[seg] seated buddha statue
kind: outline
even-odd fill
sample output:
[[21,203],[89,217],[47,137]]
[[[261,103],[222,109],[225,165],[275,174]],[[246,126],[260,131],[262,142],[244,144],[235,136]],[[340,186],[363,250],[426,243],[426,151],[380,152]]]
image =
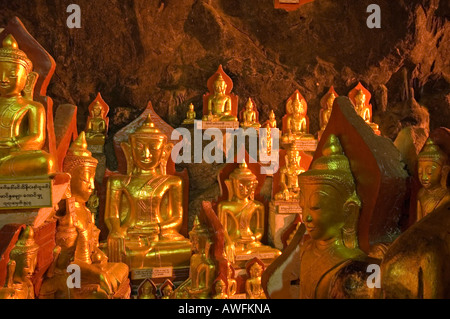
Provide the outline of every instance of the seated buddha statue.
[[247,299],[267,299],[264,291],[261,284],[261,278],[264,268],[262,262],[258,261],[249,261],[248,274],[249,278],[245,281],[245,287]]
[[331,114],[334,102],[336,98],[336,95],[332,92],[331,92],[328,97],[326,101],[326,108],[321,111],[320,118],[320,124],[321,132],[323,132],[328,124]]
[[109,230],[108,241],[108,255],[111,261],[124,262],[129,265],[131,270],[158,267],[188,267],[191,254],[191,243],[179,233],[183,220],[183,184],[182,179],[176,176],[166,174],[166,165],[173,145],[167,143],[167,136],[157,129],[149,116],[145,121],[142,126],[129,136],[129,143],[121,143],[126,155],[129,169],[129,175],[114,175],[109,178],[107,186],[107,195],[105,209],[105,222]]
[[450,165],[447,155],[434,143],[432,139],[428,139],[423,149],[418,156],[418,174],[422,187],[418,192],[417,221],[418,221],[433,211],[448,204],[450,201],[450,191],[447,185],[447,181]]
[[281,189],[279,193],[275,195],[275,200],[283,200],[287,201],[299,199],[299,192],[300,190],[298,180],[298,176],[305,171],[300,165],[301,158],[299,150],[292,146],[293,147],[288,148],[286,156],[286,165],[280,169],[280,185]]
[[194,124],[194,122],[196,119],[196,112],[194,110],[194,106],[192,103],[189,105],[189,109],[186,115],[186,119],[183,122],[183,124],[189,125],[190,124]]
[[[71,196],[67,201],[67,208],[64,216],[60,217],[58,224],[56,238],[57,247],[54,254],[54,261],[41,288],[40,298],[45,299],[73,298],[77,299],[118,298],[127,298],[129,293],[128,266],[122,263],[109,263],[107,257],[99,248],[99,236],[100,232],[96,225],[92,214],[86,206],[86,203],[94,191],[94,178],[98,161],[91,156],[91,152],[87,150],[87,144],[84,131],[72,144],[64,161],[63,170],[71,175],[70,190]],[[72,263],[78,265],[81,270],[81,279],[82,285],[81,290],[75,289],[67,296],[67,267]],[[123,289],[123,296],[117,295],[119,289]]]
[[172,296],[174,289],[174,284],[170,281],[172,280],[167,279],[161,286],[160,288],[161,294],[161,299],[170,299]]
[[255,111],[253,102],[251,98],[249,98],[247,102],[245,107],[245,111],[242,114],[242,120],[241,127],[246,128],[252,128],[250,127],[257,129],[261,127],[262,126],[258,123],[257,116],[257,112]]
[[156,299],[156,295],[155,294],[156,290],[156,286],[155,285],[151,280],[147,279],[140,285],[140,286],[138,289],[138,299],[147,299],[151,300],[152,299]]
[[252,252],[272,252],[276,255],[280,255],[279,251],[271,247],[262,245],[261,240],[265,231],[264,223],[265,217],[265,207],[262,203],[253,199],[258,182],[257,178],[244,162],[229,175],[229,179],[225,181],[228,191],[228,200],[222,201],[218,204],[218,216],[231,241],[234,242],[236,254],[249,254]]
[[283,128],[284,133],[282,137],[282,142],[287,143],[293,142],[298,139],[311,139],[315,138],[308,132],[307,120],[306,115],[306,109],[305,100],[301,99],[299,94],[300,93],[296,92],[295,97],[287,102],[287,112],[286,127]]
[[0,289],[0,299],[35,299],[34,286],[32,279],[37,263],[37,257],[39,248],[34,239],[34,232],[32,227],[28,226],[24,229],[23,229],[17,242],[10,254],[10,261],[8,265],[8,273],[5,287]]
[[226,283],[220,278],[218,278],[214,283],[213,285],[214,289],[213,299],[228,299],[228,295],[226,293]]
[[379,126],[375,123],[371,122],[372,116],[370,108],[367,105],[366,100],[366,96],[363,90],[359,89],[355,97],[355,109],[356,111],[363,119],[375,132],[379,132]]
[[273,110],[272,109],[269,115],[269,119],[267,124],[268,124],[270,128],[277,128],[277,123],[276,116]]
[[56,171],[56,161],[51,155],[41,150],[44,146],[46,135],[46,114],[44,106],[37,102],[28,99],[21,95],[30,83],[29,79],[33,66],[25,53],[19,49],[18,44],[12,35],[8,35],[3,41],[0,51],[0,126],[0,175],[1,179],[24,177],[45,177],[54,175]]
[[106,121],[103,117],[103,108],[100,102],[98,100],[92,108],[91,112],[86,128],[86,139],[89,144],[105,144],[107,126]]
[[203,121],[238,121],[237,117],[232,114],[232,98],[226,93],[227,85],[221,73],[219,73],[214,83],[214,90],[212,95],[208,99],[208,103],[207,108],[209,113],[203,117]]
[[[322,148],[322,156],[315,160],[310,169],[299,176],[300,196],[299,202],[302,209],[302,215],[303,223],[298,231],[300,236],[306,229],[310,238],[299,239],[298,253],[290,254],[287,258],[296,258],[297,269],[295,276],[283,278],[287,283],[280,283],[280,275],[275,272],[268,277],[267,291],[270,298],[283,298],[282,296],[291,295],[290,286],[291,281],[299,281],[299,299],[321,299],[374,298],[380,289],[369,289],[367,283],[368,274],[367,267],[371,264],[377,264],[378,260],[372,260],[359,248],[357,232],[361,205],[350,166],[349,159],[345,156],[339,140],[335,135],[330,135]],[[287,247],[288,254],[294,251]]]
[[235,278],[235,272],[230,262],[229,261],[227,271],[228,269],[227,276],[227,288],[228,286],[227,295],[230,297],[235,295],[237,291],[237,282]]

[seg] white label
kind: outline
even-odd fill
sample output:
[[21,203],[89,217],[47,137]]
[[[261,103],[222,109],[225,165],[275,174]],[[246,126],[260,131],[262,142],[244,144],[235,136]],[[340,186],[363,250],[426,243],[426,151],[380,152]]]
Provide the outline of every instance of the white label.
[[295,141],[295,147],[303,151],[314,152],[316,151],[318,145],[318,141],[314,139],[299,139]]
[[197,129],[203,129],[203,130],[215,128],[220,129],[238,129],[239,127],[239,122],[235,121],[216,121],[218,122],[212,121],[196,121],[197,125]]
[[173,275],[173,268],[171,267],[163,267],[159,268],[155,268],[137,269],[132,270],[131,275],[131,279],[134,280],[145,279],[150,278],[152,279],[157,278],[161,278],[172,277]]
[[51,181],[32,182],[24,181],[16,181],[13,183],[5,183],[0,182],[0,209],[22,209],[37,208],[52,207],[52,186]]
[[249,260],[254,259],[252,258],[257,258],[261,260],[266,259],[271,259],[275,257],[275,253],[253,253],[255,254],[250,254],[236,255],[236,261]]
[[235,294],[237,295],[229,296],[229,299],[247,299],[247,298],[246,294]]
[[284,201],[275,201],[274,205],[278,208],[277,209],[278,214],[301,214],[302,210],[301,206],[300,206],[298,201],[290,201],[292,202]]

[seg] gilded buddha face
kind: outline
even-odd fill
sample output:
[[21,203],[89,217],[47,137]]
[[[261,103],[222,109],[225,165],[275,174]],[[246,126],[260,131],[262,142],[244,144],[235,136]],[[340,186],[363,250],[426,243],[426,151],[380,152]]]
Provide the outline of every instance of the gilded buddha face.
[[340,237],[341,231],[345,224],[344,203],[345,203],[342,194],[335,187],[327,183],[315,183],[313,184],[302,184],[300,195],[300,205],[302,208],[302,217],[309,234],[315,240],[326,241]]
[[426,189],[432,189],[436,187],[436,186],[440,186],[442,171],[442,166],[437,162],[430,159],[420,159],[418,165],[418,169],[419,179],[422,185]]
[[255,190],[259,182],[255,179],[232,179],[233,184],[234,194],[238,199],[243,200],[251,196]]
[[366,101],[366,97],[363,91],[361,90],[360,89],[358,93],[355,97],[355,100],[358,106],[359,105],[364,105]]
[[25,68],[20,64],[9,62],[2,61],[0,64],[0,96],[5,97],[17,95],[21,93],[25,87],[28,74]]
[[164,139],[153,138],[143,135],[135,135],[130,138],[133,159],[136,166],[141,169],[146,171],[155,169],[160,163],[162,153],[164,149],[165,143]]
[[220,76],[214,83],[214,89],[216,93],[224,94],[226,93],[227,85],[225,81]]
[[95,188],[94,180],[95,178],[96,168],[91,166],[83,166],[77,168],[71,172],[72,177],[71,180],[71,188],[72,196],[75,197],[76,201],[84,203],[88,201],[93,192]]
[[298,150],[291,150],[287,152],[288,159],[288,163],[289,161],[290,166],[300,166],[300,162],[301,158],[300,153]]
[[97,103],[97,104],[94,105],[92,112],[93,117],[97,118],[101,117],[102,109],[101,105]]
[[250,275],[252,278],[261,277],[262,273],[262,266],[258,263],[257,262],[253,264],[250,269]]

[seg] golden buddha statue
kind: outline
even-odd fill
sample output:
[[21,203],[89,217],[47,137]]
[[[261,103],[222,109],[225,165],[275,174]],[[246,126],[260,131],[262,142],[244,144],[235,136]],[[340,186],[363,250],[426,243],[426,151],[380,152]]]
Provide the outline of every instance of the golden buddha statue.
[[208,103],[207,108],[209,113],[203,117],[203,121],[238,121],[237,117],[232,114],[232,98],[226,94],[227,85],[221,73],[219,73],[214,82],[214,91],[212,95],[208,98]]
[[191,243],[179,233],[183,220],[183,184],[181,178],[166,174],[166,165],[173,145],[167,143],[167,136],[157,129],[149,116],[140,128],[129,136],[129,143],[121,143],[127,158],[129,174],[111,176],[108,181],[105,214],[105,222],[109,230],[108,243],[108,253],[110,260],[118,262],[122,261],[129,265],[131,270],[158,267],[188,267],[191,254]]
[[[65,158],[63,170],[71,175],[70,191],[71,196],[67,201],[65,216],[61,217],[57,228],[56,239],[57,247],[54,253],[54,261],[41,288],[40,298],[45,299],[73,298],[77,299],[118,298],[127,298],[130,290],[128,277],[129,269],[124,263],[108,263],[108,258],[99,248],[99,238],[100,230],[96,227],[94,217],[85,204],[93,193],[97,160],[91,156],[91,152],[87,150],[87,144],[84,131],[72,144]],[[67,267],[72,263],[79,266],[81,270],[82,284],[81,290],[75,289],[68,294],[66,281],[68,276]],[[120,288],[124,290],[122,295],[117,294]]]
[[236,254],[249,254],[253,252],[265,252],[269,253],[273,252],[277,256],[281,253],[277,250],[261,244],[261,240],[264,234],[265,230],[264,224],[265,208],[261,202],[254,200],[254,194],[258,181],[256,177],[244,162],[229,175],[229,179],[225,181],[228,191],[229,196],[227,201],[223,201],[218,204],[218,216],[230,239],[235,245]]
[[193,230],[190,233],[194,253],[193,254],[190,261],[190,276],[191,284],[188,290],[191,299],[205,299],[209,298],[211,292],[212,284],[216,275],[215,270],[216,267],[214,262],[210,257],[210,250],[212,243],[209,237],[207,229],[201,224],[197,215],[196,217]]
[[252,128],[250,127],[257,129],[261,127],[261,126],[258,122],[257,117],[257,113],[254,108],[254,104],[252,99],[250,97],[246,103],[245,110],[242,114],[242,120],[241,127],[245,128]]
[[371,111],[366,102],[366,96],[363,90],[359,89],[354,99],[355,103],[355,109],[356,111],[363,119],[374,131],[374,132],[379,133],[379,126],[375,123],[371,122],[372,118],[372,116]]
[[321,112],[320,123],[321,131],[323,132],[325,129],[327,125],[330,118],[334,102],[336,98],[336,95],[332,92],[331,92],[328,97],[326,101],[326,108]]
[[249,278],[245,281],[245,287],[247,299],[267,299],[267,298],[261,284],[261,277],[264,270],[264,267],[261,261],[254,261],[249,261],[248,274]]
[[183,124],[187,125],[194,124],[194,123],[196,119],[196,112],[194,110],[194,105],[191,103],[189,106],[189,111],[187,113],[186,118],[183,122]]
[[314,137],[308,132],[308,128],[306,114],[307,110],[305,105],[306,101],[300,98],[299,92],[296,92],[294,98],[289,100],[286,107],[287,111],[286,126],[282,128],[284,133],[282,137],[282,142],[287,144],[299,139],[314,139]]
[[155,290],[156,292],[156,287],[154,283],[151,280],[147,279],[140,285],[140,286],[138,289],[138,299],[156,299]]
[[230,297],[235,295],[237,291],[237,282],[234,278],[234,270],[231,264],[229,262],[228,266],[227,279],[227,288],[228,286],[227,295]]
[[107,124],[106,122],[102,104],[98,100],[92,108],[90,116],[87,123],[86,130],[86,139],[89,144],[99,144],[104,145],[106,137],[107,129]]
[[213,285],[214,289],[214,292],[213,299],[227,299],[229,298],[225,291],[226,291],[226,283],[220,278],[216,280]]
[[31,226],[27,226],[21,233],[19,239],[10,254],[10,261],[8,264],[8,273],[5,287],[0,289],[0,299],[35,299],[34,287],[32,279],[37,263],[37,256],[39,248],[34,239],[34,232]]
[[269,119],[267,123],[269,126],[269,128],[277,128],[277,123],[276,116],[273,110],[271,110],[271,112],[269,114]]
[[44,105],[28,99],[21,95],[33,81],[29,80],[32,72],[32,63],[24,52],[18,48],[18,44],[12,35],[8,35],[3,41],[3,46],[0,50],[0,92],[0,175],[1,179],[13,178],[46,177],[54,175],[56,171],[56,161],[51,155],[41,150],[44,146],[46,135],[46,117]]
[[286,156],[286,165],[280,169],[280,185],[281,189],[279,193],[275,195],[275,200],[285,200],[283,201],[298,200],[299,198],[299,192],[300,190],[298,180],[298,176],[305,171],[301,166],[300,163],[301,160],[300,151],[293,146],[288,148]]
[[161,285],[160,289],[161,293],[161,299],[170,299],[173,293],[174,289],[174,284],[168,279]]
[[450,202],[450,191],[447,185],[447,180],[450,167],[448,156],[430,139],[428,139],[423,149],[418,156],[418,173],[419,179],[423,187],[418,193],[417,216],[417,221],[418,221],[430,213],[446,205]]
[[296,257],[295,265],[301,265],[292,277],[284,275],[283,282],[279,282],[280,278],[278,273],[268,273],[267,290],[269,298],[286,298],[287,295],[292,296],[290,281],[299,280],[299,287],[298,298],[303,299],[319,299],[374,298],[380,289],[369,289],[366,282],[369,275],[366,268],[371,264],[378,264],[378,260],[372,260],[359,248],[357,231],[358,227],[361,202],[356,191],[356,187],[350,166],[349,159],[345,156],[339,140],[335,135],[330,135],[323,147],[322,152],[323,156],[314,161],[311,168],[299,176],[300,196],[303,223],[299,230],[299,237],[306,229],[310,238],[297,239],[293,241],[300,246],[294,249],[290,245],[286,250],[288,255],[279,258],[289,260]]

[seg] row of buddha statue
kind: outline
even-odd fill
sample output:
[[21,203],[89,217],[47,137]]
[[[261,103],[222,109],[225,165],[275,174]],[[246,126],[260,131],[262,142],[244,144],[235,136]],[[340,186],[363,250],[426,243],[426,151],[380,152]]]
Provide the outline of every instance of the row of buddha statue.
[[[339,98],[332,88],[323,100],[325,106],[321,115],[321,140],[313,159],[297,141],[315,140],[309,132],[306,101],[297,90],[288,101],[281,139],[284,158],[280,171],[273,175],[271,199],[267,200],[260,193],[266,177],[258,170],[260,164],[249,161],[228,164],[219,173],[222,193],[215,202],[204,205],[188,235],[185,225],[188,217],[186,179],[176,172],[171,157],[173,145],[161,124],[161,119],[152,113],[139,118],[120,147],[127,163],[125,172],[109,172],[103,185],[96,177],[108,130],[108,107],[99,95],[91,105],[86,131],[75,135],[58,169],[59,157],[46,151],[46,108],[29,94],[36,83],[33,64],[12,35],[6,35],[0,54],[0,183],[25,183],[40,179],[55,181],[61,173],[71,178],[52,207],[7,210],[9,214],[30,213],[43,208],[52,211],[45,222],[56,224],[52,260],[46,268],[37,292],[33,283],[40,247],[34,226],[25,223],[16,229],[16,235],[0,262],[5,261],[4,287],[0,289],[0,298],[9,299],[100,299],[122,298],[156,299],[158,283],[161,299],[216,299],[239,298],[260,299],[292,296],[292,282],[298,282],[297,298],[378,298],[383,294],[367,285],[368,266],[381,263],[384,296],[413,296],[415,278],[406,265],[413,260],[423,262],[427,257],[414,255],[413,242],[404,242],[412,232],[426,238],[429,222],[439,233],[439,221],[447,221],[441,212],[450,207],[450,194],[448,186],[449,160],[448,151],[430,138],[418,156],[418,178],[422,187],[417,193],[417,223],[391,243],[387,243],[386,259],[375,257],[360,242],[360,214],[368,203],[365,192],[359,187],[361,159],[355,159],[349,143],[349,130],[335,131],[336,124],[325,130],[326,124],[342,116],[340,126],[351,126],[352,114],[358,114],[356,125],[371,126],[370,136],[379,134],[377,125],[371,122],[370,93],[359,84],[346,98]],[[208,82],[209,93],[204,96],[204,122],[213,127],[221,122],[238,122],[237,97],[231,93],[232,81],[221,68]],[[253,100],[249,99],[241,115],[241,127],[260,128],[259,119]],[[420,297],[448,296],[440,290],[440,283],[422,275]],[[87,205],[94,194],[95,184],[100,186],[98,198],[105,200],[98,221]],[[68,287],[71,276],[67,269],[80,269],[80,286]],[[105,241],[100,240],[99,222],[104,224],[108,234]],[[274,111],[264,127],[277,128]],[[432,261],[425,269],[433,274],[433,266],[445,265],[444,261]],[[355,140],[365,142],[365,136],[354,129]],[[396,277],[407,278],[400,290]],[[437,243],[431,257],[440,257]],[[188,120],[196,119],[191,105]],[[423,287],[436,289],[428,295]],[[399,261],[393,252],[406,256]],[[283,245],[275,244],[276,240],[284,240]]]

